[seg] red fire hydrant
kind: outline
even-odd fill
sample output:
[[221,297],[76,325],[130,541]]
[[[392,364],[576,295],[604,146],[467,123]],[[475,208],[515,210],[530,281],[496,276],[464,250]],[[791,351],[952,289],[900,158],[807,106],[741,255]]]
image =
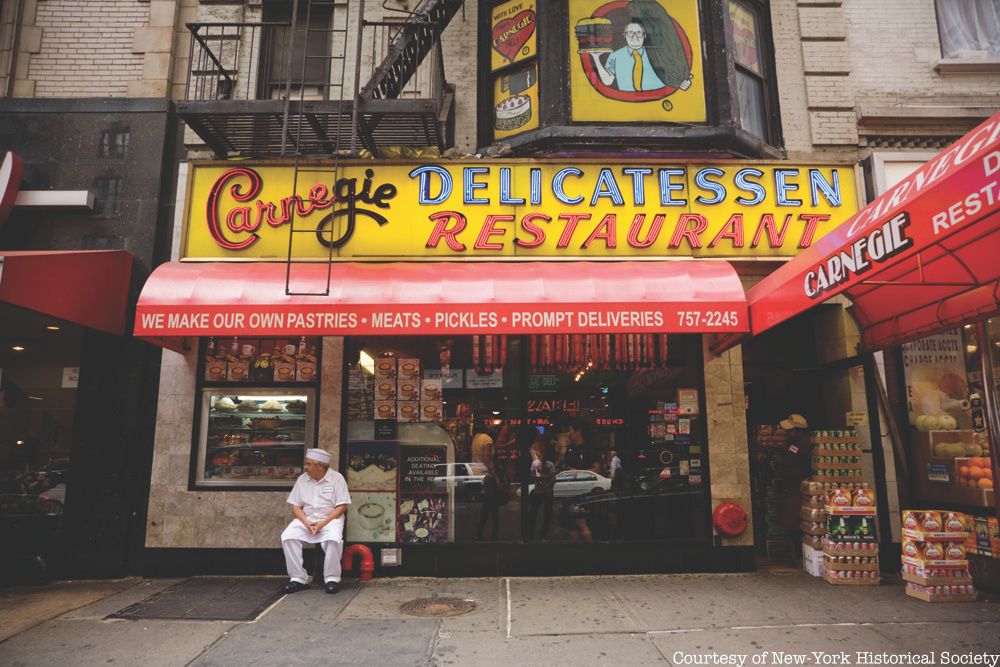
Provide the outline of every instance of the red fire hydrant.
[[375,566],[374,558],[371,550],[366,546],[362,544],[353,544],[345,548],[342,559],[342,568],[345,572],[353,569],[354,560],[356,556],[360,555],[359,577],[361,581],[368,581],[372,579]]

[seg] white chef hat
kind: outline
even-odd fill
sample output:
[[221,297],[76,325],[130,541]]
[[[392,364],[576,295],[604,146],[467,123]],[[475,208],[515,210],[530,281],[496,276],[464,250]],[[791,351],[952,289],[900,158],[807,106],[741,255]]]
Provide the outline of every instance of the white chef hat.
[[325,450],[317,448],[314,448],[307,450],[305,457],[308,460],[313,460],[326,465],[329,466],[331,455]]

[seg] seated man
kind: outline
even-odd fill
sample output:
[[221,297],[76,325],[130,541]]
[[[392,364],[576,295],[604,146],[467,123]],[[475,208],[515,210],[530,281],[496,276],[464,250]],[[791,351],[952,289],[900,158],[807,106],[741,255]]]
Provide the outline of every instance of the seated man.
[[283,532],[281,539],[290,581],[283,589],[285,593],[293,593],[307,588],[307,573],[303,565],[302,552],[302,542],[320,543],[325,553],[324,568],[324,580],[327,593],[338,593],[341,576],[341,562],[346,508],[351,501],[345,478],[337,471],[330,469],[330,454],[323,449],[308,449],[305,458],[305,473],[298,478],[287,500],[295,518]]

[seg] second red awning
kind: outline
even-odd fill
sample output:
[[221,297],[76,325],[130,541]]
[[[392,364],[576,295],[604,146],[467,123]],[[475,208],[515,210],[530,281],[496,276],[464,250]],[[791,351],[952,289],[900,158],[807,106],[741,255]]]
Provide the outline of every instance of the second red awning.
[[135,335],[172,347],[169,339],[215,335],[398,335],[659,332],[744,332],[749,330],[745,295],[735,270],[725,261],[597,262],[335,263],[330,268],[329,294],[325,294],[328,268],[325,264],[292,264],[289,295],[286,291],[286,265],[273,263],[169,263],[156,268],[144,287],[137,308]]

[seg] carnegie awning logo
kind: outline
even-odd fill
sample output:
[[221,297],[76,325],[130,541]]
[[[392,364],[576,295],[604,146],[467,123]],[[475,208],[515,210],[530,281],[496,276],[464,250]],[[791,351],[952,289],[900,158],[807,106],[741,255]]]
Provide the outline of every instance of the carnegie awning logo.
[[806,296],[812,299],[820,298],[840,285],[862,274],[913,245],[913,239],[906,237],[906,230],[910,223],[908,212],[902,212],[867,235],[856,240],[848,247],[831,256],[811,270],[805,275],[804,288]]

